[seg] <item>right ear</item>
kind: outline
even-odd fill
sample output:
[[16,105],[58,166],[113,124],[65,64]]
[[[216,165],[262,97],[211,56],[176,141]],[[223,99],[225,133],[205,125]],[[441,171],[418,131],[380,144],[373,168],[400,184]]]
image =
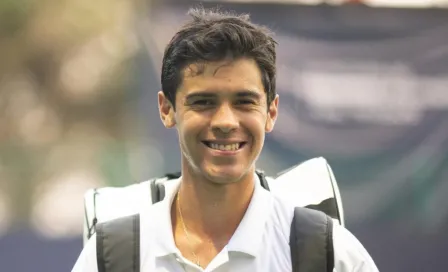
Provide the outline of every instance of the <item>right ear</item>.
[[172,104],[162,91],[158,91],[158,102],[160,118],[161,118],[162,122],[166,128],[170,128],[174,127],[176,123],[175,120],[175,115],[174,108]]

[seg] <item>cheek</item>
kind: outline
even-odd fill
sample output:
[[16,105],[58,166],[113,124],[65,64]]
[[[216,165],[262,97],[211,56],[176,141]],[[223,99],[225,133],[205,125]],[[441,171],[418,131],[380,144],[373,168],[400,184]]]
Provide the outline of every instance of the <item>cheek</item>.
[[259,145],[263,145],[265,134],[265,128],[266,120],[262,115],[255,118],[247,119],[245,120],[246,126],[246,127],[253,138],[254,144]]
[[180,149],[182,155],[189,163],[191,165],[195,167],[196,163],[194,162],[198,160],[198,155],[196,141],[196,137],[193,133],[192,129],[187,126],[184,126],[184,124],[180,125],[178,125],[178,133]]
[[202,124],[202,123],[198,121],[191,118],[187,119],[183,119],[182,123],[178,123],[177,129],[178,129],[179,140],[182,144],[183,148],[188,148],[190,152],[191,151],[193,150],[194,151],[191,146],[196,144],[198,140],[198,135],[200,134],[201,128],[200,124]]
[[266,125],[267,117],[266,113],[262,112],[258,112],[256,116],[253,117],[251,122],[252,124],[251,126],[259,133],[264,133]]

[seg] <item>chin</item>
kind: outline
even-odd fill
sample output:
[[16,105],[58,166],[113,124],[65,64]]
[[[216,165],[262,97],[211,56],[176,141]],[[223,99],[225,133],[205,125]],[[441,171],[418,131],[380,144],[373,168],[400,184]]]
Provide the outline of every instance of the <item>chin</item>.
[[242,171],[244,170],[239,167],[234,168],[224,167],[213,167],[212,169],[208,169],[204,172],[204,176],[210,181],[215,184],[232,184],[240,182],[244,177],[247,172],[248,171]]
[[229,184],[233,184],[238,183],[241,179],[239,178],[231,177],[227,175],[228,176],[215,176],[217,175],[212,176],[208,175],[210,176],[207,178],[211,183],[216,184],[222,185]]

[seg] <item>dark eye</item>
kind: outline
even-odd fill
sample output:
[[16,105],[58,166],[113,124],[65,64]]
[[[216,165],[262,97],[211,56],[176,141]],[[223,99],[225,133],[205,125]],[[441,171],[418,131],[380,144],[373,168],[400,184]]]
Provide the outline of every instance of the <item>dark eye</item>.
[[200,106],[208,106],[213,105],[213,101],[212,100],[204,99],[200,99],[202,100],[197,100],[192,103],[193,105]]
[[254,104],[254,101],[247,99],[241,99],[243,100],[238,100],[237,103],[239,105],[245,105]]

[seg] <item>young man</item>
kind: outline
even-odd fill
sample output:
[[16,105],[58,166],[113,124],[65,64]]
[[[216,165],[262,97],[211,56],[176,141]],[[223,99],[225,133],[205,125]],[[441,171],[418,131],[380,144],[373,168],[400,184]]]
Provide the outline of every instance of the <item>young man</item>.
[[[279,97],[275,91],[276,61],[275,42],[268,30],[250,22],[247,16],[240,16],[198,9],[189,11],[192,19],[177,32],[168,45],[164,55],[161,80],[163,89],[158,94],[160,116],[165,127],[177,129],[181,153],[182,175],[179,188],[165,196],[164,200],[147,208],[140,216],[140,267],[142,272],[151,271],[264,271],[287,272],[292,271],[289,237],[294,207],[275,195],[262,188],[255,173],[255,163],[263,147],[265,134],[272,131],[278,114]],[[364,248],[352,234],[341,226],[335,224],[333,229],[334,263],[336,272],[369,272],[378,271],[374,263]],[[97,272],[96,240],[94,236],[88,241],[72,272]]]

